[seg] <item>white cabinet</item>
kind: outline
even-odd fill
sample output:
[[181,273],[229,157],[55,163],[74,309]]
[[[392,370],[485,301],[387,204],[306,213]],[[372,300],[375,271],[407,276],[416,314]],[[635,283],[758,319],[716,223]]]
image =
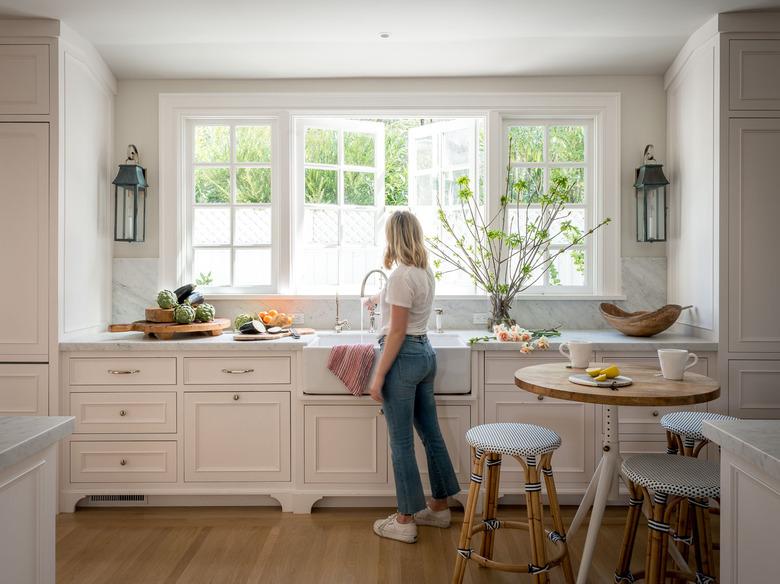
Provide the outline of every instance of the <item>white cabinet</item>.
[[780,39],[732,39],[729,43],[729,70],[730,74],[729,93],[730,110],[780,110]]
[[771,419],[780,419],[780,360],[739,360],[728,361],[729,393],[729,414],[740,418]]
[[176,384],[176,359],[171,357],[102,357],[98,358],[71,358],[68,362],[69,383],[74,386],[113,385],[171,385]]
[[278,482],[290,480],[290,392],[221,391],[217,392],[184,392],[184,478],[186,482]]
[[3,81],[0,85],[0,115],[45,115],[50,113],[50,92],[49,45],[41,44],[0,44],[0,77]]
[[70,480],[74,483],[169,483],[176,482],[177,443],[173,441],[71,441],[70,446]]
[[[465,435],[472,425],[470,405],[455,405],[439,404],[436,409],[440,428],[458,480],[462,483],[467,483],[469,479],[471,470],[471,457],[470,448],[466,442]],[[418,436],[415,431],[415,449],[418,465],[425,485],[428,472],[425,450]]]
[[304,405],[304,474],[306,483],[379,484],[388,484],[388,444],[386,424],[379,406],[346,404],[342,405]]
[[48,415],[48,366],[44,364],[0,364],[0,415]]
[[122,392],[100,393],[74,393],[70,393],[70,412],[76,419],[75,434],[122,433],[133,434],[140,433],[175,433],[177,426],[176,403],[176,392]]
[[[552,464],[558,486],[574,483],[588,483],[595,469],[595,405],[561,400],[534,395],[518,390],[516,391],[486,391],[484,400],[485,408],[485,423],[502,422],[510,422],[534,424],[552,429],[561,436],[562,446],[553,454]],[[516,487],[524,482],[523,474],[519,463],[509,457],[505,457],[502,466],[502,486],[512,486]]]
[[729,350],[733,352],[780,352],[780,312],[777,308],[778,291],[780,287],[780,272],[777,268],[776,256],[777,242],[777,219],[780,215],[780,199],[778,195],[776,174],[777,156],[780,151],[780,119],[752,118],[748,119],[739,118],[730,120],[729,161],[729,254],[728,259],[729,281],[728,311],[729,317]]
[[0,361],[48,361],[49,293],[48,273],[49,263],[49,125],[45,123],[0,123],[0,175],[2,182],[0,194],[0,272],[7,281],[0,288],[0,306],[6,307],[0,332]]

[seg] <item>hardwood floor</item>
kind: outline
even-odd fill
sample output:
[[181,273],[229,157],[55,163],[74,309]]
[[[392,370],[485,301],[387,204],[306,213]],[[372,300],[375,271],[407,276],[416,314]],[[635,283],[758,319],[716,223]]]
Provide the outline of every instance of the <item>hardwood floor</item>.
[[[310,515],[283,514],[276,508],[251,507],[151,508],[90,508],[57,517],[57,584],[178,584],[321,583],[356,584],[371,583],[394,584],[445,583],[450,581],[462,512],[453,513],[453,526],[446,530],[421,526],[417,544],[409,545],[378,538],[371,531],[372,520],[390,514],[390,509],[317,509]],[[622,536],[624,508],[608,508],[600,536],[591,581],[599,584],[611,582]],[[496,540],[496,558],[517,561],[530,557],[526,531],[500,530]],[[464,581],[471,584],[531,582],[530,577],[485,570],[470,561]],[[644,560],[645,530],[643,525],[634,554],[634,569],[638,569]],[[584,528],[570,543],[576,570],[585,534]],[[525,507],[501,507],[501,518],[523,520]],[[572,520],[574,508],[564,508],[564,518],[567,524]],[[552,575],[552,583],[563,582],[557,569]]]

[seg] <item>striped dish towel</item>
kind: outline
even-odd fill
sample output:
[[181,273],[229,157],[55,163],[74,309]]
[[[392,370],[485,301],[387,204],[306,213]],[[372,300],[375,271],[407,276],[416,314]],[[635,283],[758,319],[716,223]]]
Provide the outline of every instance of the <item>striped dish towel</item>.
[[351,394],[361,396],[369,380],[375,357],[374,346],[367,344],[354,344],[352,345],[337,345],[332,348],[327,363],[327,368],[342,381]]

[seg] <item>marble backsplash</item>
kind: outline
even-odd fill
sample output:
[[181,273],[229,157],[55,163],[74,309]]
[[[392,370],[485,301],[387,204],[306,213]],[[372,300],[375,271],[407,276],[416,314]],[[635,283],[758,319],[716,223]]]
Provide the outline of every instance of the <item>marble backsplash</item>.
[[[113,323],[130,322],[144,318],[144,308],[153,304],[158,290],[158,259],[145,259],[115,258],[113,265]],[[599,300],[516,300],[511,315],[523,326],[529,328],[546,328],[556,326],[567,329],[588,329],[609,328],[598,312]],[[616,303],[629,310],[654,309],[666,304],[667,266],[665,257],[624,257],[622,261],[622,277],[625,300]],[[219,316],[231,317],[243,312],[256,312],[272,305],[287,312],[304,314],[305,326],[321,329],[332,328],[335,316],[335,299],[295,298],[286,297],[278,299],[234,300],[212,300]],[[473,314],[489,312],[489,302],[485,299],[440,299],[434,305],[444,309],[444,329],[481,329],[485,326],[473,324]],[[341,318],[347,318],[355,329],[360,327],[361,313],[358,300],[352,296],[341,299]]]

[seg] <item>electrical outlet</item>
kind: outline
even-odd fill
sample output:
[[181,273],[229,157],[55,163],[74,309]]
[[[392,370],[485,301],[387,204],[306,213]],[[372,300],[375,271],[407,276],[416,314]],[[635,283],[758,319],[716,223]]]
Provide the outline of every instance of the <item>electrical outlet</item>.
[[305,319],[304,318],[304,314],[302,313],[294,313],[293,316],[293,324],[297,324],[299,325],[304,324]]
[[473,313],[473,324],[487,324],[490,317],[490,313]]

